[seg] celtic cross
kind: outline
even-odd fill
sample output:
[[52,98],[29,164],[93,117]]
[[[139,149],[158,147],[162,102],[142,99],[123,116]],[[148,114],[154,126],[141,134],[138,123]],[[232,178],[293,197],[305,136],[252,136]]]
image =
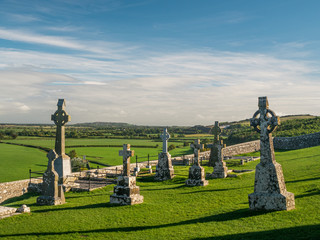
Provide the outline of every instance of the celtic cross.
[[195,162],[196,165],[199,165],[199,159],[200,149],[203,149],[204,147],[204,145],[200,143],[200,139],[196,139],[192,145],[191,143],[191,148],[195,149],[194,150]]
[[57,126],[56,129],[56,135],[55,146],[55,150],[58,155],[65,155],[65,127],[64,125],[71,120],[71,117],[67,113],[65,110],[65,104],[66,106],[64,99],[59,99],[58,102],[57,107],[58,105],[58,110],[52,115],[51,116],[51,120],[54,121],[55,125]]
[[123,150],[120,150],[119,152],[119,156],[123,156],[123,176],[130,176],[130,156],[131,158],[134,154],[134,150],[130,150],[130,144],[123,144]]
[[269,105],[267,97],[259,97],[259,102],[258,104],[259,110],[256,111],[253,116],[250,120],[250,125],[254,127],[254,128],[260,135],[260,150],[261,158],[260,160],[262,164],[267,164],[270,158],[273,163],[275,161],[273,144],[272,135],[271,133],[276,129],[279,124],[280,126],[280,121],[279,117],[277,117],[273,111],[269,109]]
[[219,121],[215,121],[215,125],[212,130],[214,131],[212,131],[214,135],[214,144],[215,144],[219,143],[219,135],[220,135],[222,131],[220,127],[219,126]]
[[168,146],[167,146],[168,144],[167,143],[168,139],[169,141],[170,135],[167,131],[167,128],[165,128],[164,127],[163,132],[160,136],[161,140],[162,138],[163,144],[163,148],[162,152],[165,153],[167,153]]

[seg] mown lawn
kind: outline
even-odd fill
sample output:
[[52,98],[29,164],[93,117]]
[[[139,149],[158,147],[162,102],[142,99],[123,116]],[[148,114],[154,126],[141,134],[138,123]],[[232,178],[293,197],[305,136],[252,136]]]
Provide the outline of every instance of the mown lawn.
[[[248,207],[248,194],[253,192],[254,173],[248,173],[235,178],[209,180],[209,185],[205,187],[186,187],[184,183],[188,174],[188,167],[181,167],[175,166],[176,177],[172,180],[161,182],[154,182],[152,176],[138,177],[138,183],[145,200],[143,204],[131,206],[114,206],[109,204],[109,199],[113,189],[113,185],[88,193],[66,193],[66,204],[58,206],[35,206],[36,196],[28,195],[5,202],[7,206],[19,207],[22,203],[30,206],[32,213],[7,218],[0,221],[0,237],[7,239],[83,239],[225,239],[320,239],[320,233],[320,153],[320,146],[307,149],[276,153],[276,158],[282,165],[288,191],[293,192],[296,198],[296,209],[291,211],[265,212],[258,212],[250,211]],[[254,168],[258,162],[252,162],[239,168]],[[212,172],[212,168],[206,168],[206,172]]]

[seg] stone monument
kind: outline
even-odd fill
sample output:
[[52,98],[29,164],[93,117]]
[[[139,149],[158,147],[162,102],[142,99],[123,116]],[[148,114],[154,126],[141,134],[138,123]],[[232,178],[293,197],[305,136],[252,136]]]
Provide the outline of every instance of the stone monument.
[[163,149],[161,153],[159,153],[158,158],[158,163],[156,167],[156,169],[155,180],[159,181],[163,181],[174,178],[174,170],[172,165],[171,156],[168,151],[168,145],[167,143],[170,137],[170,135],[167,131],[167,128],[164,128],[162,133],[161,136],[160,136],[163,142]]
[[131,158],[134,154],[134,150],[130,150],[130,144],[124,144],[123,146],[123,150],[120,150],[119,153],[120,156],[123,156],[123,175],[118,177],[117,180],[117,184],[114,188],[114,192],[115,193],[110,196],[110,203],[114,204],[125,205],[131,205],[143,203],[144,197],[140,195],[140,190],[139,186],[136,186],[136,177],[134,176],[130,176],[130,156]]
[[65,200],[64,193],[62,185],[58,185],[59,176],[54,167],[54,163],[58,158],[59,157],[54,150],[49,150],[51,151],[47,154],[48,160],[48,164],[47,169],[43,175],[42,191],[42,195],[41,196],[37,198],[37,204],[40,205],[57,205],[64,204]]
[[254,193],[248,195],[250,209],[255,210],[290,210],[295,208],[294,194],[286,190],[284,178],[281,165],[275,161],[275,157],[273,144],[272,133],[280,123],[280,119],[275,114],[271,109],[270,111],[267,97],[259,97],[259,104],[258,102],[259,109],[254,113],[253,118],[250,119],[250,124],[260,135],[260,162],[256,167],[254,190]]
[[198,139],[193,142],[195,143],[191,144],[191,146],[194,150],[194,158],[195,160],[193,166],[192,165],[189,169],[189,176],[186,182],[186,185],[191,186],[204,186],[208,185],[208,181],[206,180],[205,179],[205,175],[204,168],[200,166],[199,158],[200,150],[201,149],[203,149],[204,145],[202,144],[200,144],[200,139]]
[[214,141],[212,145],[211,146],[211,150],[210,154],[209,165],[213,166],[214,167],[214,171],[213,172],[210,176],[212,178],[226,178],[228,169],[226,166],[226,163],[222,160],[224,160],[223,149],[223,141],[218,139],[222,131],[217,120],[213,129],[214,137]]
[[65,124],[71,120],[71,118],[67,113],[65,110],[65,103],[64,99],[59,99],[58,102],[57,107],[58,105],[58,110],[51,116],[51,120],[55,123],[56,127],[56,131],[55,150],[56,154],[58,154],[58,158],[55,161],[55,169],[59,175],[60,181],[63,181],[67,176],[71,174],[71,164],[70,157],[65,154]]

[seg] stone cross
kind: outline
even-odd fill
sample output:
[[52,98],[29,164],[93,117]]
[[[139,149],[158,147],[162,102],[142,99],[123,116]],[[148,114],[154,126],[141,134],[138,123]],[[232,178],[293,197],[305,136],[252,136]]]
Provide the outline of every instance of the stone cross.
[[134,150],[130,150],[130,144],[123,144],[123,150],[120,150],[119,152],[119,156],[123,156],[123,176],[130,176],[130,156],[131,158],[134,154]]
[[164,127],[163,132],[160,137],[161,137],[161,138],[163,141],[163,148],[162,152],[165,153],[167,153],[168,145],[167,141],[169,140],[170,136],[171,135],[167,132],[167,128],[165,128]]
[[51,116],[51,120],[54,121],[55,125],[57,126],[56,129],[56,135],[55,146],[55,150],[58,155],[65,155],[65,127],[64,125],[71,120],[71,117],[67,113],[65,110],[65,103],[64,99],[59,99],[58,102],[57,107],[58,105],[58,110],[52,115]]
[[203,149],[204,147],[204,145],[200,143],[200,139],[196,139],[192,145],[191,143],[191,148],[195,149],[194,150],[195,162],[196,165],[199,165],[199,159],[200,149]]
[[280,119],[275,114],[271,109],[270,111],[267,97],[259,97],[259,104],[258,102],[259,109],[254,113],[253,118],[250,119],[250,125],[254,127],[254,128],[260,135],[260,149],[261,157],[260,161],[263,166],[268,163],[275,162],[274,148],[273,146],[272,133],[280,123]]
[[220,135],[222,131],[220,127],[219,126],[219,121],[215,121],[215,125],[212,130],[213,130],[214,138],[214,144],[220,143],[219,142],[219,135]]

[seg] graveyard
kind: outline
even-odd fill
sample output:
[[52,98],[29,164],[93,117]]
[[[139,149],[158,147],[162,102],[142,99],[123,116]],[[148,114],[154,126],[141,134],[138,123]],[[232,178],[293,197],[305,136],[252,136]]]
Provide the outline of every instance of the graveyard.
[[[66,153],[65,125],[70,119],[64,108],[64,99],[58,100],[58,110],[51,116],[56,126],[56,138],[46,141],[36,139],[34,143],[28,140],[18,138],[16,144],[1,143],[3,156],[10,159],[10,152],[16,151],[14,155],[18,158],[25,154],[29,156],[28,163],[45,169],[42,178],[35,183],[30,177],[29,188],[24,193],[4,200],[1,205],[9,210],[22,209],[23,214],[13,213],[0,219],[0,237],[8,239],[31,239],[35,238],[46,239],[77,239],[81,238],[96,239],[102,238],[109,239],[255,239],[317,239],[320,235],[319,201],[320,187],[319,171],[320,163],[319,146],[290,150],[274,150],[274,141],[272,135],[280,123],[280,119],[269,107],[268,98],[260,97],[258,101],[258,109],[250,120],[250,124],[260,135],[259,150],[255,141],[227,147],[220,138],[223,131],[217,121],[211,128],[214,143],[205,145],[210,151],[207,159],[203,158],[205,152],[201,153],[205,148],[200,139],[193,140],[189,146],[182,146],[180,141],[175,142],[180,148],[175,152],[175,156],[193,153],[193,159],[186,164],[184,160],[177,165],[177,160],[172,157],[168,147],[171,137],[166,127],[160,135],[162,146],[151,148],[139,149],[139,143],[153,147],[154,142],[141,140],[131,140],[136,145],[123,144],[122,148],[114,146],[116,141],[123,143],[124,139],[110,140],[111,150],[105,159],[112,155],[118,159],[113,162],[93,162],[101,165],[102,169],[88,170],[89,182],[87,191],[73,191],[69,184],[70,179],[81,178],[81,173],[72,173],[70,157]],[[115,175],[113,181],[95,189],[94,184],[90,185],[90,176],[96,174],[95,178],[107,178],[107,173],[103,173],[103,166],[122,165]],[[149,171],[142,173],[140,166],[134,164],[137,153],[142,154],[151,149],[151,155],[159,160],[153,165],[140,157],[140,164]],[[224,157],[237,149],[251,158],[244,160],[238,157]],[[13,161],[12,167],[18,175],[27,167],[22,163]],[[94,155],[99,154],[96,148],[105,149],[105,143],[100,142],[101,146],[97,147],[97,138],[92,140],[96,145],[90,148]],[[88,154],[89,139],[84,139],[87,145],[82,149]],[[250,153],[246,144],[252,145],[256,151]],[[55,147],[45,153],[52,140]],[[10,171],[2,173],[3,179],[12,172],[5,166]],[[37,191],[28,190],[32,186],[39,186]],[[20,170],[15,170],[15,166],[20,164]],[[318,135],[310,135],[313,140]],[[47,168],[44,159],[47,155]],[[73,139],[70,146],[75,147]],[[40,148],[35,143],[41,144]]]
[[[144,196],[144,203],[130,206],[115,206],[109,203],[110,196],[113,192],[113,185],[90,192],[77,193],[69,192],[65,194],[66,204],[54,206],[36,206],[36,199],[38,195],[29,194],[9,200],[4,205],[18,208],[22,204],[28,204],[32,212],[0,220],[1,237],[7,239],[31,239],[35,238],[44,239],[77,239],[81,238],[96,239],[102,238],[115,239],[123,238],[130,239],[239,239],[317,239],[319,235],[319,205],[320,183],[319,172],[320,146],[311,148],[289,151],[276,152],[276,159],[282,166],[287,189],[295,194],[296,209],[289,211],[250,211],[248,203],[248,194],[253,193],[254,173],[243,174],[236,178],[216,179],[209,179],[208,186],[189,187],[184,184],[188,176],[189,166],[174,166],[176,176],[171,180],[157,182],[153,180],[153,174],[137,178],[137,184],[140,188],[140,194]],[[257,162],[251,162],[244,166],[239,166],[236,168],[255,169]],[[212,172],[212,167],[204,166],[206,172]]]

